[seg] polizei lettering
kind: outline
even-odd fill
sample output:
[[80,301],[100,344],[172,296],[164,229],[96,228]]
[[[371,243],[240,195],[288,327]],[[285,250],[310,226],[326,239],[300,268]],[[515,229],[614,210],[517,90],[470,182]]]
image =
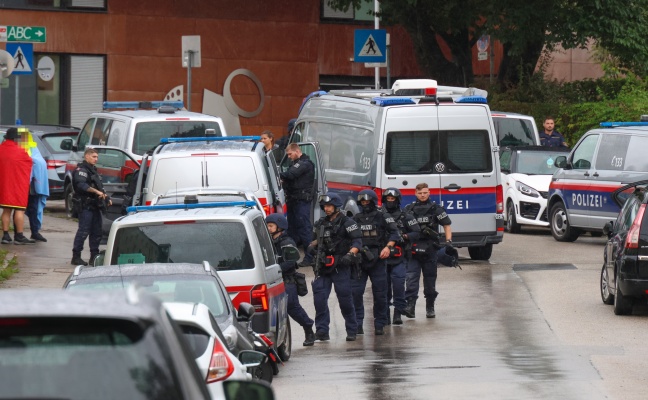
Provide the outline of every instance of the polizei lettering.
[[447,210],[458,210],[469,209],[469,201],[467,200],[444,200],[446,201],[441,201],[441,206],[442,206]]
[[589,207],[602,208],[604,205],[604,195],[592,194],[572,193],[572,205],[576,205],[582,207]]

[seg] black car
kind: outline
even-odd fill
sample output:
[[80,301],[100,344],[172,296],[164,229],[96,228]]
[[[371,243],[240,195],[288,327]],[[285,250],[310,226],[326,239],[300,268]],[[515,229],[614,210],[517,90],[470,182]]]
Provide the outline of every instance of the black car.
[[0,142],[4,141],[3,137],[7,129],[12,127],[21,128],[27,128],[32,134],[32,136],[41,154],[47,163],[50,194],[49,199],[62,199],[64,191],[64,180],[66,168],[66,164],[70,154],[69,150],[62,150],[60,146],[62,141],[66,139],[76,139],[79,132],[78,128],[68,126],[50,125],[4,125],[0,127]]
[[2,398],[23,399],[184,399],[189,400],[210,398],[203,378],[179,328],[168,315],[161,302],[156,298],[131,287],[126,291],[99,292],[48,290],[0,290],[0,390]]
[[622,187],[613,192],[612,197],[621,208],[616,221],[608,222],[604,227],[604,233],[609,237],[604,252],[604,262],[601,274],[600,289],[603,302],[610,305],[614,303],[614,311],[616,315],[631,315],[635,301],[648,299],[648,214],[646,210],[648,199],[648,181],[639,181]]

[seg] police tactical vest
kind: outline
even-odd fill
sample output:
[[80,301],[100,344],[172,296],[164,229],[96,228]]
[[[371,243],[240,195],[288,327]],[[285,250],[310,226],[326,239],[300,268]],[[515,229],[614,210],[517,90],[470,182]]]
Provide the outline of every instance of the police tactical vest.
[[436,203],[432,202],[426,203],[417,202],[412,204],[408,205],[408,211],[412,212],[417,221],[422,228],[427,226],[434,230],[438,230],[438,222],[435,216]]
[[323,248],[325,255],[338,255],[345,254],[348,252],[351,245],[351,239],[346,237],[344,230],[344,222],[349,218],[341,214],[332,222],[325,218],[322,221],[322,225],[324,229],[321,240],[318,237],[318,246],[320,242],[324,246]]
[[380,212],[376,210],[369,213],[359,213],[354,216],[354,220],[359,223],[362,234],[362,243],[370,248],[381,247],[385,245],[385,231],[386,227],[384,215]]

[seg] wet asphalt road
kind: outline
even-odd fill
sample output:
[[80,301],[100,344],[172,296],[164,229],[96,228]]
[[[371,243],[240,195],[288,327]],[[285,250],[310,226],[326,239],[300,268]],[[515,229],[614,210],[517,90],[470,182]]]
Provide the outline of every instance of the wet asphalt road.
[[[354,342],[346,342],[343,321],[333,293],[329,302],[332,310],[331,342],[316,342],[315,347],[302,347],[303,331],[293,322],[293,356],[280,370],[273,383],[277,400],[356,399],[388,400],[396,399],[644,399],[648,366],[647,306],[636,307],[633,317],[616,317],[611,308],[601,302],[598,289],[604,239],[584,236],[574,243],[558,243],[544,230],[535,229],[516,235],[506,235],[503,243],[496,246],[490,262],[469,261],[466,250],[460,249],[462,270],[441,267],[438,280],[437,319],[425,319],[424,300],[420,297],[415,320],[404,318],[404,325],[387,327],[385,336],[374,337],[371,318],[365,319],[364,328],[367,333]],[[69,265],[71,242],[77,225],[62,217],[62,207],[51,201],[51,213],[47,214],[43,232],[50,242],[29,246],[1,245],[18,255],[21,272],[0,287],[60,287],[73,268]],[[310,315],[315,315],[310,294],[300,299]],[[371,294],[368,286],[365,304],[367,316],[371,315]]]

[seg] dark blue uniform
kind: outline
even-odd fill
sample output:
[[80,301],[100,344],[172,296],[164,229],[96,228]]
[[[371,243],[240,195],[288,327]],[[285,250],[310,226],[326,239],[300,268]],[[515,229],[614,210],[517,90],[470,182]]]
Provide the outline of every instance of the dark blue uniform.
[[377,209],[372,205],[370,211],[364,210],[357,214],[353,218],[358,224],[362,233],[362,243],[365,249],[357,276],[352,281],[353,294],[356,319],[359,328],[363,327],[364,313],[363,297],[366,289],[367,280],[371,279],[372,286],[373,302],[374,327],[377,331],[382,329],[388,322],[387,285],[387,271],[384,260],[380,258],[380,253],[390,241],[398,242],[401,238],[396,224],[392,216]]
[[294,239],[296,243],[302,245],[306,255],[305,258],[310,261],[310,256],[305,252],[312,238],[311,207],[315,175],[314,169],[314,165],[307,155],[302,154],[300,158],[294,161],[287,171],[279,174],[284,183],[284,188],[286,193],[287,203],[288,235]]
[[[355,221],[338,212],[332,222],[328,216],[322,218],[315,224],[315,230],[317,237],[317,249],[322,259],[319,265],[315,265],[316,277],[312,284],[316,314],[315,319],[316,333],[317,337],[328,336],[330,320],[330,315],[328,305],[328,300],[333,285],[335,285],[335,290],[343,317],[344,317],[347,336],[355,337],[357,330],[357,325],[351,286],[351,266],[342,260],[352,248],[360,249],[362,247],[361,232]],[[327,259],[330,265],[326,267]]]
[[[303,327],[312,327],[314,322],[300,304],[294,275],[296,271],[296,262],[292,261],[281,261],[279,264],[281,269],[288,300],[287,311],[290,317]],[[288,236],[286,232],[282,232],[278,237],[273,239],[275,253],[283,258],[283,253],[282,248],[287,245],[291,245],[296,247],[294,240]]]
[[542,146],[549,147],[565,147],[566,145],[565,140],[563,135],[557,131],[553,131],[551,135],[545,133],[543,129],[539,134],[540,141]]
[[413,243],[412,259],[408,263],[406,282],[406,289],[405,296],[408,303],[414,304],[418,297],[420,276],[423,272],[424,294],[427,302],[433,304],[438,294],[436,290],[437,268],[437,252],[439,245],[438,229],[440,225],[450,225],[451,221],[444,208],[432,201],[420,202],[418,200],[405,208],[405,212],[411,212],[418,222],[421,232],[419,239]]
[[102,218],[97,195],[87,192],[88,188],[92,187],[103,192],[103,186],[95,166],[84,161],[78,164],[73,174],[73,185],[75,192],[75,196],[79,198],[80,202],[80,207],[78,211],[78,229],[74,238],[73,251],[74,255],[81,255],[86,238],[90,237],[89,244],[91,256],[91,261],[99,252],[99,247],[102,236]]

